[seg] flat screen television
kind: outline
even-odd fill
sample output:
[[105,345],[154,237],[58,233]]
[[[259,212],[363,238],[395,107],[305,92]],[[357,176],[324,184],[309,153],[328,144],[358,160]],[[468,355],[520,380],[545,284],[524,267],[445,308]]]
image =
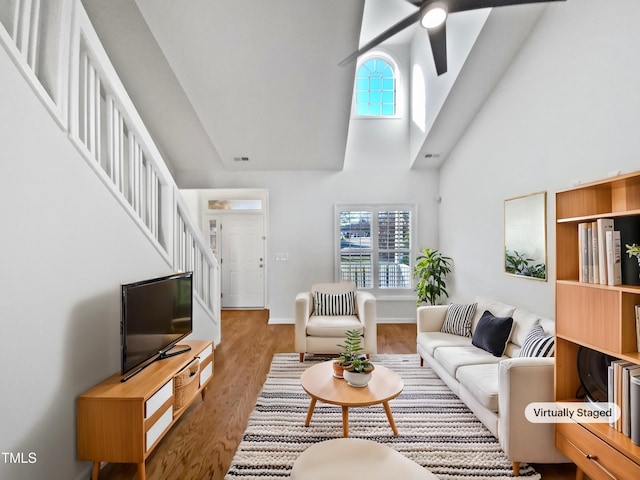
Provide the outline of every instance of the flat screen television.
[[156,360],[189,350],[176,347],[176,351],[169,352],[178,342],[192,332],[193,324],[193,272],[186,272],[122,285],[121,328],[121,373],[126,376],[124,381]]

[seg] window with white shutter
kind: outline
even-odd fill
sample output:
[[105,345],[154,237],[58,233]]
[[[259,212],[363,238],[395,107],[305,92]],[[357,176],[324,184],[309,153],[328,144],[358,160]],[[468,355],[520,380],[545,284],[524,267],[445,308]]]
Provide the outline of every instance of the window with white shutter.
[[336,205],[336,219],[339,235],[337,252],[338,280],[355,282],[358,288],[391,293],[395,290],[413,290],[412,273],[414,253],[413,248],[413,222],[415,207],[411,205]]

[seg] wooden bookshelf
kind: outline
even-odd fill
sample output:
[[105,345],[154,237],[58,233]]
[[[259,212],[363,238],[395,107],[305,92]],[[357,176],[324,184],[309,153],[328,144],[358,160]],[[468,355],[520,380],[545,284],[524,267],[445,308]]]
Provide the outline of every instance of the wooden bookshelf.
[[[580,347],[586,347],[616,358],[640,364],[640,354],[637,349],[634,305],[640,304],[640,286],[620,285],[613,286],[579,282],[578,223],[593,222],[600,218],[635,218],[640,223],[640,171],[578,186],[556,193],[556,336],[555,401],[583,401],[579,397],[580,381],[577,369],[577,358]],[[640,446],[634,445],[629,438],[607,424],[557,424],[556,431],[556,447],[571,459],[578,467],[577,479],[586,474],[593,480],[628,479],[640,479]]]

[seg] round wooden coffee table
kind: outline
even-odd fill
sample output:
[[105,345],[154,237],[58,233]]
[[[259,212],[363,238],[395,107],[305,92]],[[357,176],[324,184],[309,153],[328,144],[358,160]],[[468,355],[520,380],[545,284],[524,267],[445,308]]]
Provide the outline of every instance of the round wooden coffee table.
[[360,388],[351,386],[344,380],[333,377],[332,361],[320,363],[309,368],[301,375],[301,384],[304,390],[312,397],[304,426],[309,426],[317,401],[342,406],[343,437],[348,437],[349,430],[348,423],[348,407],[377,405],[382,404],[395,437],[398,433],[388,401],[400,395],[404,386],[402,379],[397,373],[381,365],[376,365],[368,385]]

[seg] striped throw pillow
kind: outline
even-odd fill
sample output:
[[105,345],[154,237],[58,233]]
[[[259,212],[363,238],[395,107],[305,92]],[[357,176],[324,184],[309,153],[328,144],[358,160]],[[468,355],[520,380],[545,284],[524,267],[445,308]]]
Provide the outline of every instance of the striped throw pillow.
[[554,354],[555,345],[554,344],[554,336],[546,333],[541,325],[535,325],[526,336],[520,351],[519,357],[552,357]]
[[355,315],[355,306],[354,304],[355,294],[354,290],[340,294],[333,294],[318,292],[314,292],[315,315],[327,316],[348,315]]
[[444,323],[440,332],[454,334],[467,337],[471,337],[472,335],[471,331],[472,321],[478,303],[473,303],[468,305],[454,304],[450,304],[448,307]]

